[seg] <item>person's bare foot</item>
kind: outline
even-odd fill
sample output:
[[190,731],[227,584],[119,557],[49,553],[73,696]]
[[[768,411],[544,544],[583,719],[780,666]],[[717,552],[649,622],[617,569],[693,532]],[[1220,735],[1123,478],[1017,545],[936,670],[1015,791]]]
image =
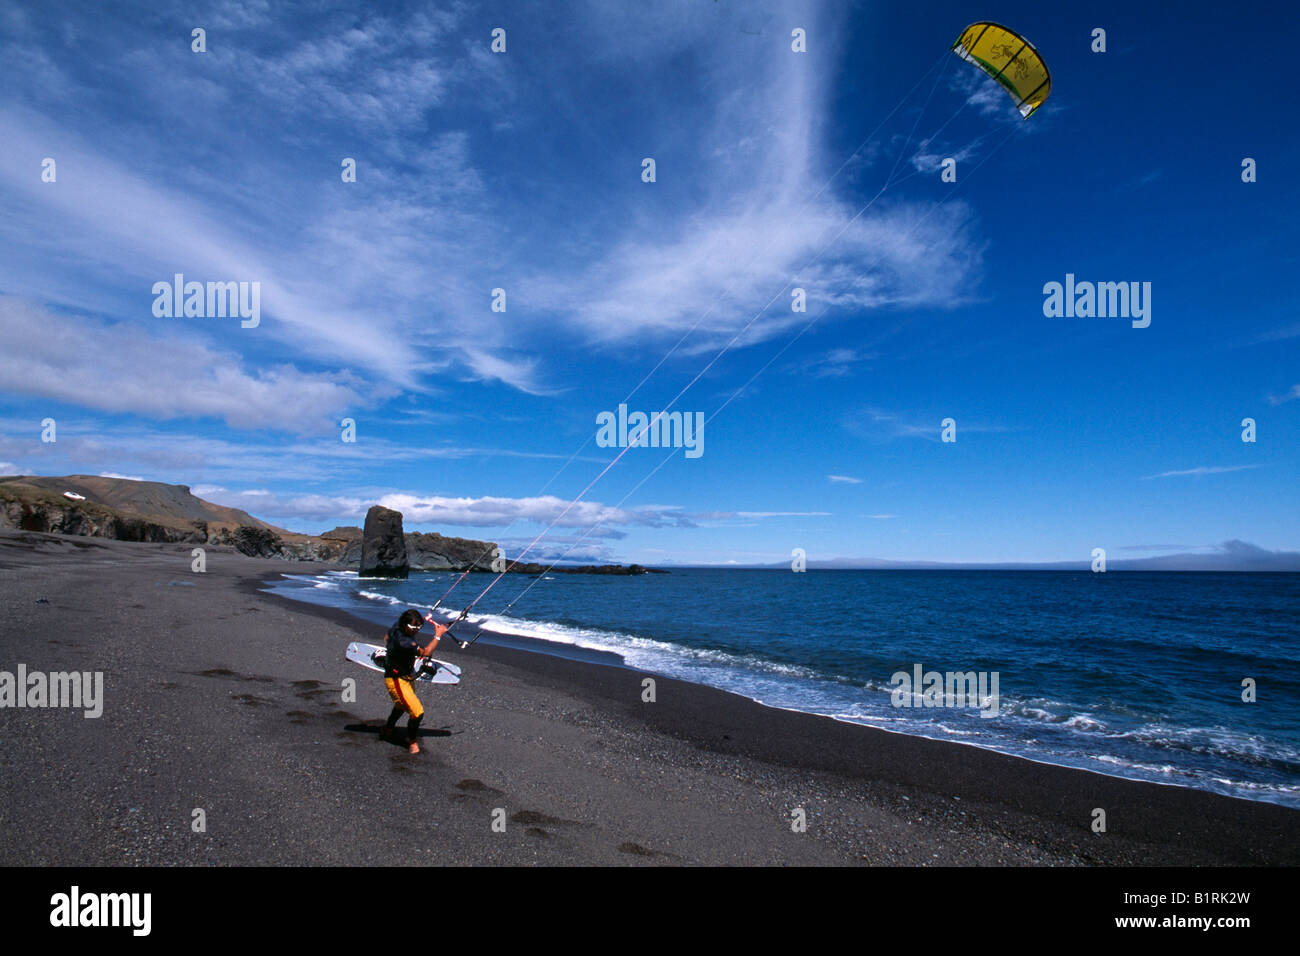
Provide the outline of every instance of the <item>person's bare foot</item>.
[[413,755],[420,753],[419,747],[417,742],[411,741],[408,746],[408,753]]

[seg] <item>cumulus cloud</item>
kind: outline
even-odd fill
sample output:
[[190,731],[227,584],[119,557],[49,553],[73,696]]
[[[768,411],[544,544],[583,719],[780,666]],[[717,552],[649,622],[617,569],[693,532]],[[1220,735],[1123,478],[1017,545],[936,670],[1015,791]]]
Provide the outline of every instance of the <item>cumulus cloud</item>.
[[[545,527],[555,521],[555,529],[580,529],[587,537],[618,538],[625,534],[617,529],[632,526],[655,527],[694,527],[693,517],[672,506],[651,505],[629,510],[586,500],[574,505],[563,518],[556,520],[570,501],[552,496],[516,498],[502,497],[446,497],[401,493],[372,496],[277,492],[261,489],[233,491],[217,485],[195,485],[192,493],[216,504],[243,509],[263,518],[360,524],[370,506],[377,504],[402,512],[405,526],[505,528],[522,524]],[[546,540],[553,545],[560,537],[548,534]]]
[[[688,512],[678,506],[653,504],[628,509],[595,501],[580,501],[569,508],[570,500],[554,496],[510,497],[497,496],[461,497],[419,495],[413,493],[331,495],[269,491],[265,489],[235,490],[211,484],[192,486],[193,493],[214,503],[244,509],[259,517],[359,524],[369,507],[376,504],[402,512],[405,526],[508,528],[523,524],[541,528],[551,526],[558,530],[544,539],[552,546],[559,540],[577,541],[587,538],[622,538],[626,533],[620,529],[635,527],[696,528],[697,522],[740,521],[789,517],[827,517],[830,512],[774,511],[730,511]],[[582,534],[564,539],[562,529],[578,530]]]
[[570,507],[570,501],[553,496],[542,496],[523,498],[422,496],[407,494],[392,494],[380,497],[379,504],[401,511],[408,522],[476,526],[502,526],[524,521],[547,525],[554,521],[557,527],[585,529],[594,525],[637,525],[653,527],[690,527],[692,522],[677,507],[647,506],[634,509],[622,509],[590,501],[580,501]]

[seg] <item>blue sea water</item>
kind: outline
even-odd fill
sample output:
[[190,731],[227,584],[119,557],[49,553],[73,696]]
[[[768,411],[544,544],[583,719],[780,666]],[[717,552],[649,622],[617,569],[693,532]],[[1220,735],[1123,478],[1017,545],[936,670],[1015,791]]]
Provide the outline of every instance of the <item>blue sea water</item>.
[[[1300,807],[1300,574],[1131,572],[957,571],[787,571],[687,569],[634,577],[555,574],[506,576],[473,611],[469,622],[486,629],[482,640],[609,662],[729,690],[775,707],[804,711],[905,733],[966,743],[1050,763]],[[386,629],[405,605],[428,608],[457,577],[446,573],[418,574],[405,581],[361,579],[353,572],[291,577],[274,588],[284,596],[345,608]],[[959,706],[924,706],[920,691],[894,694],[896,672],[914,673],[917,664],[924,671],[998,673],[998,698]],[[458,611],[492,579],[474,573],[451,594],[446,606]],[[1257,701],[1242,701],[1244,679],[1255,683]]]

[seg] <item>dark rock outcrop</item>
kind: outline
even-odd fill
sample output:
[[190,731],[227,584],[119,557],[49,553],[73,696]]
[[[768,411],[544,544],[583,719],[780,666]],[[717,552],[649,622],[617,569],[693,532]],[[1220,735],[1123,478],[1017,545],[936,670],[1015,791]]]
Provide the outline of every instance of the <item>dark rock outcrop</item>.
[[233,534],[233,544],[237,551],[248,556],[265,558],[278,557],[282,551],[283,543],[279,536],[267,529],[245,526],[240,526]]
[[[410,571],[463,571],[469,569],[489,571],[497,546],[492,542],[444,536],[436,533],[412,533],[403,534]],[[362,558],[363,532],[361,528],[346,526],[336,528],[319,536],[322,542],[341,548],[338,558],[330,558],[345,565],[360,567]]]
[[402,514],[375,504],[367,511],[363,532],[359,573],[362,577],[408,578],[409,568],[406,545],[402,530]]
[[637,564],[625,565],[614,565],[554,566],[537,563],[519,562],[508,569],[513,573],[523,573],[533,575],[548,573],[614,575],[630,576],[652,573],[662,574],[671,573],[663,569],[649,568]]
[[446,570],[461,571],[472,569],[484,571],[490,570],[496,546],[490,542],[444,536],[437,533],[410,533],[405,536],[410,565],[413,570],[442,571]]
[[[492,542],[425,533],[403,533],[400,513],[376,506],[367,516],[367,529],[344,525],[318,535],[301,534],[269,524],[241,510],[217,505],[194,496],[188,486],[101,476],[76,475],[59,477],[0,476],[0,526],[27,531],[110,538],[125,541],[224,546],[253,557],[333,563],[362,568],[363,558],[370,564],[361,574],[406,577],[408,571],[490,572],[499,547]],[[547,570],[556,573],[634,574],[658,571],[637,566],[553,567],[535,563],[508,565],[512,573],[539,574]],[[388,515],[386,529],[366,547],[366,539],[375,513]]]
[[53,502],[26,502],[10,500],[0,502],[0,526],[39,532],[102,537],[125,541],[174,543],[178,542],[204,544],[208,538],[206,523],[199,521],[179,526],[165,525],[142,518],[122,515],[92,506],[61,505]]

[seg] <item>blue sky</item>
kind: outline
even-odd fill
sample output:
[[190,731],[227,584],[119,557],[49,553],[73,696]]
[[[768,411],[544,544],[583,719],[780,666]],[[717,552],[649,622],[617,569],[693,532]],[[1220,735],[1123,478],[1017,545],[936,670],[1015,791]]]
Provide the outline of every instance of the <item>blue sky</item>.
[[[632,447],[543,538],[533,556],[663,563],[779,562],[801,547],[811,560],[850,557],[954,561],[1084,561],[1096,546],[1119,558],[1216,547],[1235,538],[1275,551],[1299,548],[1300,401],[1295,12],[1283,3],[1234,19],[1221,4],[861,3],[666,2],[667,3],[90,5],[69,10],[10,3],[0,13],[0,209],[0,472],[115,474],[189,484],[197,493],[299,531],[357,523],[376,501],[404,511],[407,527],[502,541],[511,555],[545,528],[622,449],[596,446],[596,416],[626,399],[631,410],[700,412],[707,419],[702,456]],[[1051,99],[1025,122],[1003,91],[945,50],[967,24],[985,18],[1006,24],[1031,39],[1054,73]],[[261,320],[154,316],[152,285],[181,272],[190,280],[260,282]],[[1045,317],[1043,285],[1078,280],[1151,282],[1151,320]],[[941,182],[938,160],[957,157],[957,183]],[[807,313],[792,312],[790,288],[807,290]],[[1258,182],[1241,182],[1243,158],[1257,160]],[[957,442],[940,442],[940,421],[956,420]],[[1244,417],[1257,421],[1258,441],[1240,441]],[[191,51],[192,28],[205,28],[207,52]],[[357,182],[341,181],[343,158],[357,160]],[[57,442],[40,442],[45,417],[57,421]],[[807,53],[791,51],[792,29],[806,30]],[[340,440],[342,418],[355,419],[357,441]],[[1106,53],[1089,50],[1096,27],[1106,29]],[[495,27],[506,30],[506,52],[490,52]],[[492,312],[492,289],[506,290],[506,312]],[[655,158],[656,182],[642,182],[643,158]],[[44,158],[56,160],[56,181],[42,182]]]

